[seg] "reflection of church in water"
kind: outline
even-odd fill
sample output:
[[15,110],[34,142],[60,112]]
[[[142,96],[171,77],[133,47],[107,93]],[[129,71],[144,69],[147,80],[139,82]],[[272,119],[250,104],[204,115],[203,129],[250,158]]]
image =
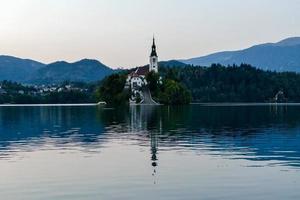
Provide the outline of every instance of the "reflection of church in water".
[[[157,171],[158,163],[158,144],[159,134],[161,133],[162,129],[162,123],[161,118],[158,112],[157,111],[159,110],[157,106],[133,106],[131,107],[130,108],[130,112],[131,116],[130,123],[131,132],[142,132],[146,131],[148,134],[150,142],[151,164],[153,168],[153,173],[151,174],[155,177]],[[156,183],[156,181],[153,182]]]

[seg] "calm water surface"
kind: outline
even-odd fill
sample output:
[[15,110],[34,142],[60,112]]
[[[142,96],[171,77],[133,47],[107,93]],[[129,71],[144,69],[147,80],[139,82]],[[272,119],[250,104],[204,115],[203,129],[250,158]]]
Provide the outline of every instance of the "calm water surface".
[[104,109],[96,106],[38,107],[0,107],[0,199],[11,200],[32,200],[117,199],[145,200],[162,199],[184,199],[188,200],[205,199],[224,199],[228,200],[243,199],[281,200],[300,199],[300,106],[261,106],[229,106],[213,106],[194,105],[179,107],[134,107],[118,109]]

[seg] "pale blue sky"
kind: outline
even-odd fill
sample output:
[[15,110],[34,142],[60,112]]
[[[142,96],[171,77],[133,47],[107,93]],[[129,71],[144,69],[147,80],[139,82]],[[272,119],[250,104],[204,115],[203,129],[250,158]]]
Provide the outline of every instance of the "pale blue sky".
[[292,36],[300,36],[300,0],[0,0],[0,54],[11,55],[38,60],[47,63],[58,60],[74,61],[83,58],[95,58],[110,66],[116,67],[121,66],[127,67],[141,65],[147,63],[153,34],[157,37],[158,52],[161,60],[193,57],[207,54],[217,51],[245,48],[255,44],[266,42],[274,42]]

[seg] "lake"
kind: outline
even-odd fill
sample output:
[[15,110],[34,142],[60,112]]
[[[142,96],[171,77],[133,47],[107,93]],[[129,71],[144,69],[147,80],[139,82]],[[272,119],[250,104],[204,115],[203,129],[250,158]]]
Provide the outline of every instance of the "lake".
[[148,106],[113,109],[106,109],[95,106],[18,106],[0,107],[0,199],[11,200],[41,200],[112,199],[149,200],[158,199],[175,200],[179,199],[192,200],[203,199],[242,200],[281,200],[300,199],[300,106],[294,105],[196,105],[176,107],[158,106]]

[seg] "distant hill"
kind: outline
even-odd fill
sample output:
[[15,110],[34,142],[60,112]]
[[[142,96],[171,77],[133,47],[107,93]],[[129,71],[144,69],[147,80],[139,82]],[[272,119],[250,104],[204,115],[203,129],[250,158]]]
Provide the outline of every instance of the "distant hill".
[[45,84],[60,83],[64,81],[71,81],[90,82],[97,81],[102,79],[106,76],[111,74],[115,71],[98,61],[96,60],[84,59],[75,63],[70,63],[63,61],[56,62],[48,65],[36,71],[32,76],[29,81],[30,83],[41,84]]
[[1,55],[0,58],[0,80],[9,80],[19,82],[23,82],[28,79],[28,77],[32,76],[33,73],[42,68],[46,65],[45,64],[35,61],[28,59],[23,59],[10,56]]
[[[158,63],[159,67],[184,67],[188,65],[184,63],[176,60],[169,60],[167,61],[161,61]],[[135,71],[137,68],[138,67],[129,69],[129,71]],[[149,67],[149,64],[142,66],[143,67],[147,67],[145,66]]]
[[159,62],[159,66],[166,67],[185,67],[187,64],[184,63],[176,60],[170,60],[168,61],[163,61]]
[[250,64],[264,70],[285,71],[289,71],[300,72],[300,37],[293,37],[281,41],[277,43],[268,43],[254,46],[247,49],[237,51],[233,51],[221,52],[212,54],[205,56],[183,60],[179,60],[182,62],[188,64],[205,66],[209,66],[214,63],[219,63],[223,65],[228,65],[245,63]]
[[88,82],[97,81],[102,79],[106,76],[114,72],[114,70],[108,67],[100,62],[96,60],[83,59],[83,60],[74,63],[70,63],[62,61],[57,62],[47,65],[33,60],[27,59],[23,59],[11,56],[6,56],[2,55],[0,58],[0,81],[4,80],[8,80],[23,83],[48,84],[59,83],[65,81],[77,81]]

